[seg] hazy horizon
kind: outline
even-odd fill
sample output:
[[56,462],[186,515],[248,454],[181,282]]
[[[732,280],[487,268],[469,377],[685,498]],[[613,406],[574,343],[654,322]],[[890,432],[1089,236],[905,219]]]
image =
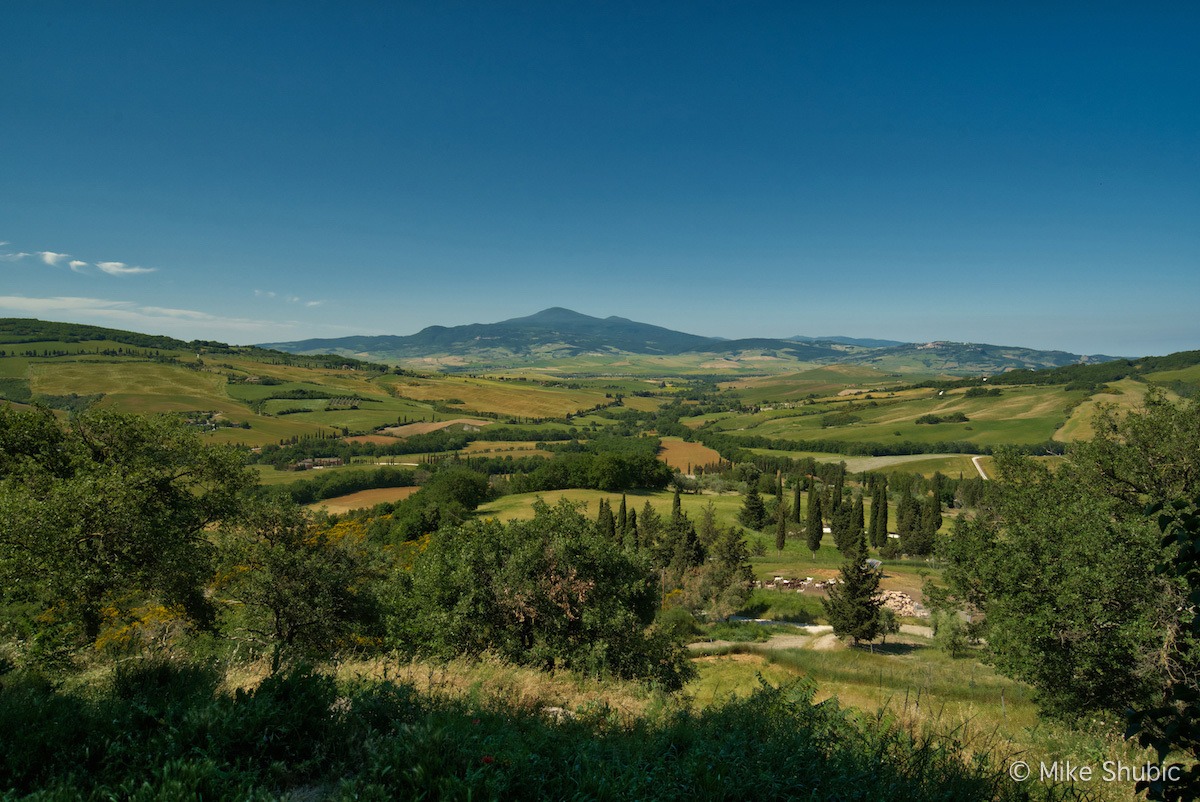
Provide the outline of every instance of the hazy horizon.
[[0,59],[0,137],[5,153],[0,189],[9,202],[0,218],[0,316],[43,318],[244,344],[369,334],[412,334],[429,325],[487,324],[557,306],[718,337],[846,336],[916,342],[947,340],[1131,357],[1200,348],[1200,105],[1200,54],[1192,41],[1200,7],[1157,3],[1135,9],[1017,3],[988,11],[949,3],[907,8],[868,3],[826,8],[777,3],[557,4],[252,7],[138,3],[110,10],[18,2],[5,9],[10,38]]

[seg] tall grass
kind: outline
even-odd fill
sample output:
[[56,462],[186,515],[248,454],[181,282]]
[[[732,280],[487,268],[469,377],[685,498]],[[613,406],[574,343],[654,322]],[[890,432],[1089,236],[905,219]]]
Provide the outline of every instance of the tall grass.
[[698,800],[742,798],[992,800],[1055,798],[1055,789],[1015,786],[986,754],[969,754],[957,739],[906,727],[893,720],[853,715],[832,702],[816,702],[812,683],[801,681],[777,689],[764,683],[748,696],[696,711],[680,701],[649,706],[636,716],[620,715],[602,701],[570,710],[532,708],[481,690],[457,696],[421,691],[409,683],[378,679],[339,680],[302,669],[267,678],[251,690],[223,691],[221,673],[209,667],[159,662],[127,665],[106,684],[68,692],[35,677],[8,674],[0,684],[0,799],[281,799],[293,794],[309,799],[593,799]]

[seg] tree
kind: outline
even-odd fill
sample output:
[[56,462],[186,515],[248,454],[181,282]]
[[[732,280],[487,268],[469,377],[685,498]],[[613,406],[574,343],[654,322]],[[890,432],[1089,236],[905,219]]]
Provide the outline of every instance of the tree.
[[835,508],[831,514],[830,521],[830,527],[836,549],[844,555],[852,548],[855,535],[853,528],[853,508],[849,505],[844,504]]
[[662,519],[647,500],[644,504],[641,513],[638,518],[637,525],[639,534],[637,546],[639,550],[651,550],[659,540],[662,533]]
[[[996,455],[1000,480],[991,482],[987,500],[971,518],[957,520],[953,536],[944,541],[948,565],[944,576],[958,601],[984,612],[984,634],[992,659],[1003,673],[1033,685],[1042,711],[1068,719],[1101,710],[1117,711],[1158,701],[1167,680],[1161,651],[1174,637],[1171,622],[1177,620],[1180,590],[1152,570],[1164,555],[1156,529],[1138,506],[1109,491],[1089,457],[1089,449],[1077,449],[1056,471],[1008,451]],[[1120,436],[1129,438],[1133,429],[1121,428]],[[1173,446],[1162,440],[1163,450]]]
[[1158,523],[1164,534],[1164,546],[1176,548],[1175,554],[1156,569],[1156,573],[1170,578],[1190,604],[1180,604],[1181,616],[1174,625],[1176,631],[1163,655],[1168,667],[1163,695],[1158,706],[1127,711],[1128,724],[1127,737],[1136,736],[1142,746],[1155,748],[1160,764],[1173,752],[1183,752],[1192,758],[1192,765],[1173,782],[1142,781],[1137,784],[1137,791],[1148,791],[1151,799],[1183,800],[1200,798],[1200,751],[1200,685],[1195,670],[1200,661],[1200,612],[1196,609],[1200,603],[1200,497],[1189,503],[1180,500],[1166,506],[1155,504],[1149,510],[1150,514],[1158,513]]
[[757,482],[748,483],[748,485],[741,510],[737,518],[742,525],[755,530],[762,530],[768,519],[766,510],[757,486]]
[[777,550],[782,551],[786,544],[788,512],[786,501],[780,495],[776,509],[776,524],[775,545]]
[[923,548],[923,538],[920,528],[920,505],[911,492],[902,492],[897,505],[897,532],[900,537],[901,546],[906,553],[913,554],[921,553],[915,549]]
[[816,554],[819,549],[823,534],[823,522],[820,496],[814,486],[810,486],[806,524],[806,544],[815,559]]
[[801,515],[802,483],[797,479],[793,484],[793,491],[791,511],[792,521],[797,524],[801,523]]
[[894,610],[885,606],[881,606],[879,610],[879,623],[878,630],[884,644],[886,644],[886,637],[891,634],[895,634],[900,632],[900,624]]
[[724,620],[743,606],[748,598],[754,579],[743,529],[728,528],[721,530],[712,545],[708,560],[685,579],[684,586],[685,605],[694,612],[710,620]]
[[304,511],[287,500],[252,504],[240,523],[220,536],[222,571],[215,591],[227,603],[235,604],[228,617],[232,628],[244,631],[252,640],[272,648],[272,671],[278,671],[286,656],[325,658],[352,642],[362,643],[379,621],[379,606],[373,589],[380,576],[364,548],[365,526],[342,527],[337,531],[315,525]]
[[886,478],[880,478],[875,485],[872,502],[869,533],[871,545],[878,549],[883,548],[887,543],[887,524],[888,516]]
[[856,646],[861,641],[871,641],[879,634],[879,610],[881,603],[878,597],[879,575],[875,569],[868,566],[865,535],[860,533],[848,547],[847,557],[840,570],[840,583],[830,588],[828,598],[822,600],[826,615],[838,637],[849,637]]
[[599,502],[598,507],[597,530],[601,536],[610,542],[614,541],[616,537],[615,521],[610,504],[606,498],[602,498]]
[[594,675],[654,681],[671,690],[680,687],[693,673],[683,649],[667,635],[651,627],[660,602],[657,574],[642,556],[614,548],[575,507],[565,500],[553,507],[537,502],[532,520],[501,523],[491,518],[439,530],[416,556],[411,571],[399,577],[396,608],[389,621],[393,644],[414,652],[440,656],[477,655],[490,651],[511,662],[547,669],[562,667]]
[[620,506],[616,515],[615,525],[616,527],[616,541],[618,545],[622,545],[625,541],[627,533],[628,521],[628,511],[626,494],[622,493]]
[[205,446],[197,432],[175,417],[123,415],[105,411],[88,411],[61,425],[48,410],[15,411],[0,405],[0,602],[18,602],[42,621],[35,629],[63,646],[95,643],[107,621],[117,620],[150,601],[197,625],[212,626],[216,608],[205,591],[213,571],[213,549],[207,534],[211,528],[235,517],[253,480],[240,454],[230,448]]

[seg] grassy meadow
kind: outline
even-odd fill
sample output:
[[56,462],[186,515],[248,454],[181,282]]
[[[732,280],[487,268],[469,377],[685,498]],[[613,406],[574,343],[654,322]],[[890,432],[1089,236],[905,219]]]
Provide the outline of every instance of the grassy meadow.
[[[1002,397],[966,398],[961,390],[940,394],[935,389],[911,392],[902,397],[872,399],[877,406],[869,406],[871,401],[857,399],[854,406],[824,404],[811,411],[802,406],[794,409],[774,409],[751,414],[725,416],[713,425],[731,436],[761,436],[770,438],[801,440],[840,440],[848,443],[908,441],[927,444],[951,441],[967,441],[983,446],[1033,444],[1050,440],[1067,419],[1068,409],[1088,397],[1085,391],[1066,392],[1060,387],[1004,387]],[[915,421],[923,415],[946,416],[961,413],[969,419],[965,422],[946,422],[934,424],[919,424]],[[828,415],[853,415],[859,419],[851,423],[830,425]]]

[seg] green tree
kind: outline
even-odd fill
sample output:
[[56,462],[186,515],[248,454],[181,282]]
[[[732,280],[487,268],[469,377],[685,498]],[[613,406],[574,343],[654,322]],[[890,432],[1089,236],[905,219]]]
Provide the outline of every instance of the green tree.
[[1158,523],[1164,534],[1164,546],[1175,549],[1174,554],[1156,569],[1157,574],[1167,577],[1179,594],[1179,619],[1169,624],[1172,631],[1162,657],[1168,668],[1162,697],[1155,706],[1129,710],[1127,738],[1135,736],[1142,745],[1156,750],[1160,764],[1165,762],[1172,753],[1181,752],[1192,758],[1192,764],[1173,782],[1138,782],[1137,791],[1148,791],[1151,799],[1183,800],[1200,798],[1200,730],[1200,683],[1195,670],[1200,661],[1200,497],[1189,503],[1178,500],[1169,505],[1154,504],[1149,510],[1150,514],[1158,513]]
[[537,502],[532,520],[503,523],[490,519],[444,528],[431,536],[427,547],[416,556],[411,572],[403,575],[390,625],[393,642],[399,647],[441,656],[478,655],[490,651],[511,662],[548,669],[564,667],[593,675],[655,681],[670,689],[678,688],[693,672],[681,647],[665,634],[652,628],[660,593],[655,573],[644,558],[612,547],[577,510],[565,500],[553,507]]
[[869,532],[871,545],[878,549],[883,548],[887,543],[887,526],[888,516],[886,479],[881,477],[875,484],[872,501]]
[[712,545],[708,559],[685,579],[684,586],[685,605],[692,611],[709,620],[724,620],[743,606],[748,598],[754,579],[743,529],[727,528],[721,530]]
[[205,446],[197,432],[174,417],[125,415],[104,411],[87,411],[62,425],[46,410],[15,411],[0,405],[0,597],[7,603],[17,602],[40,621],[33,627],[42,639],[67,646],[94,643],[108,620],[118,620],[133,608],[151,601],[192,622],[207,627],[215,621],[215,606],[205,591],[213,570],[213,548],[208,536],[209,529],[235,517],[253,480],[239,453],[229,448]]
[[1165,681],[1159,654],[1167,638],[1178,593],[1152,571],[1162,554],[1156,530],[1144,515],[1129,515],[1122,501],[1088,478],[1094,466],[1078,464],[1083,452],[1074,452],[1055,472],[1027,458],[1002,451],[995,460],[1002,480],[990,482],[988,499],[972,518],[959,520],[943,547],[949,564],[944,575],[957,599],[985,613],[983,637],[999,670],[1034,686],[1041,709],[1052,715],[1070,719],[1097,710],[1119,710],[1156,700]]
[[788,515],[788,511],[786,501],[780,495],[776,509],[776,521],[775,544],[777,550],[782,551],[786,544]]
[[641,550],[650,550],[661,539],[663,525],[661,516],[656,512],[648,500],[644,504],[637,523],[639,535],[637,547]]
[[756,530],[762,530],[768,519],[767,513],[756,483],[749,483],[738,517],[738,521],[744,526]]
[[881,603],[878,597],[879,573],[867,564],[867,547],[864,533],[859,534],[848,546],[846,558],[840,570],[840,582],[829,589],[828,597],[822,601],[825,612],[837,636],[850,638],[855,645],[862,641],[870,641],[877,637],[879,630],[879,610]]
[[610,542],[614,541],[616,537],[615,521],[610,504],[606,498],[602,498],[599,502],[598,507],[597,530],[601,536]]
[[819,549],[823,534],[823,525],[820,495],[814,487],[810,487],[808,498],[808,506],[805,531],[806,535],[806,545],[812,554],[814,559]]
[[277,671],[287,657],[327,658],[343,647],[376,636],[380,612],[375,590],[381,575],[365,547],[365,526],[352,533],[334,533],[327,527],[316,526],[302,509],[289,502],[277,501],[252,505],[238,525],[219,536],[222,568],[216,592],[229,605],[228,626],[253,641],[271,648],[272,672]]
[[894,610],[885,606],[881,606],[879,610],[879,620],[878,631],[883,643],[886,644],[886,637],[892,634],[896,634],[900,632],[900,624],[898,619]]
[[622,545],[625,541],[627,533],[628,523],[628,511],[626,494],[622,493],[620,506],[616,515],[615,525],[616,527],[616,541],[618,545]]
[[920,504],[910,492],[902,492],[897,505],[897,532],[900,537],[900,545],[906,553],[913,554],[922,553],[916,549],[925,549],[925,541],[920,528],[921,508]]

